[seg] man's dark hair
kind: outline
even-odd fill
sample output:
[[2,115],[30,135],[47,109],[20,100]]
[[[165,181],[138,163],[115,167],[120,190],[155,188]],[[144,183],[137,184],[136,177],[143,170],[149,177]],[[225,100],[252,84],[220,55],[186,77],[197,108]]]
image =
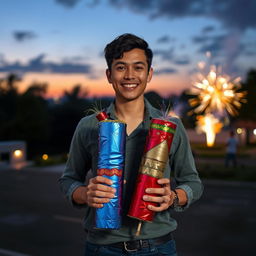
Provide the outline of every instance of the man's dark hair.
[[111,67],[113,60],[118,59],[123,57],[123,53],[134,49],[137,48],[144,50],[146,57],[148,66],[148,70],[149,72],[152,62],[153,55],[152,51],[149,47],[147,42],[143,39],[132,34],[127,33],[121,35],[114,39],[111,43],[107,44],[104,50],[105,54],[105,58],[108,66],[108,68],[111,72]]

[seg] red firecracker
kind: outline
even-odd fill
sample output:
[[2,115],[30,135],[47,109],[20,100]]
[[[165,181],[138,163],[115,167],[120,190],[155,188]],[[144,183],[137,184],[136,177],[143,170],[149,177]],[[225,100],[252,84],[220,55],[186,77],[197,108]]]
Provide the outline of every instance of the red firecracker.
[[158,119],[152,119],[151,122],[149,133],[147,137],[146,144],[137,180],[136,187],[135,191],[132,198],[132,203],[128,212],[128,216],[144,221],[152,221],[155,213],[147,208],[148,205],[152,205],[157,206],[157,203],[147,202],[142,199],[144,195],[152,195],[145,192],[146,188],[159,188],[162,186],[157,183],[158,179],[163,177],[164,172],[167,161],[168,163],[170,149],[172,144],[173,137],[176,129],[176,124],[166,120]]

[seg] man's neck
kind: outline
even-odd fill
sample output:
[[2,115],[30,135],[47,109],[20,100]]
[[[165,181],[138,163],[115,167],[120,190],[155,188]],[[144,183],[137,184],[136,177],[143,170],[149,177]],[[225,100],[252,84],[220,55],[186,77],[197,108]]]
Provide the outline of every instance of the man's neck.
[[124,120],[124,121],[127,120],[134,118],[139,118],[143,119],[144,115],[144,97],[141,98],[136,100],[123,102],[116,99],[115,104],[115,111],[118,118]]
[[144,118],[144,96],[140,99],[128,102],[121,102],[117,100],[116,99],[115,106],[116,116],[117,116],[119,120],[126,122],[127,126],[127,134],[130,135],[138,126],[143,120]]

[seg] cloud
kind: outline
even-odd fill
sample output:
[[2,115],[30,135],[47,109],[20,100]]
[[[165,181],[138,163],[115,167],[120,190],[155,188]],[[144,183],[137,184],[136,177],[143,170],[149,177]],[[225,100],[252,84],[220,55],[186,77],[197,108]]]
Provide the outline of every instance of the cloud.
[[50,73],[61,73],[66,74],[75,73],[86,74],[91,75],[92,71],[92,66],[88,64],[76,64],[69,62],[56,63],[49,61],[48,62],[44,61],[45,55],[46,54],[42,54],[32,59],[26,64],[22,64],[18,61],[15,62],[11,64],[6,61],[5,61],[2,56],[0,68],[0,72],[10,72],[25,73],[29,72]]
[[188,56],[179,56],[181,57],[176,57],[173,62],[174,64],[179,65],[186,65],[190,64],[190,60]]
[[192,40],[194,43],[200,45],[198,52],[203,53],[207,53],[205,52],[209,51],[214,55],[218,55],[220,51],[222,51],[224,48],[225,41],[227,40],[228,36],[227,34],[223,35],[219,35],[209,36],[202,35],[193,37]]
[[157,0],[159,1],[151,0],[125,0],[127,1],[119,0],[109,0],[110,4],[118,8],[122,7],[126,7],[132,11],[146,15],[152,18],[159,18],[166,17],[170,19],[188,17],[204,17],[211,18],[215,19],[219,21],[226,27],[230,28],[234,28],[242,30],[246,30],[248,28],[256,28],[256,17],[255,13],[256,7],[256,0],[243,0],[245,1],[237,0],[179,0]]
[[256,54],[256,41],[248,41],[250,42],[243,43],[242,46],[243,50],[243,54],[246,56],[255,56]]
[[215,30],[215,27],[210,25],[207,25],[209,26],[205,26],[202,30],[202,33],[205,34],[211,32]]
[[165,35],[157,39],[157,43],[168,43],[172,40],[174,39],[172,39],[167,35]]
[[16,41],[21,42],[25,41],[26,40],[32,39],[36,37],[36,34],[34,32],[30,31],[15,31],[13,34],[14,37]]
[[160,60],[166,61],[173,64],[178,65],[188,65],[190,62],[190,60],[188,56],[177,56],[174,51],[174,50],[173,46],[172,48],[166,50],[162,49],[158,49],[153,51],[154,55],[154,56],[158,56],[162,59]]
[[175,69],[173,68],[160,68],[162,69],[154,70],[154,74],[156,75],[169,74],[174,74],[179,72]]
[[239,56],[245,55],[249,53],[248,52],[252,53],[256,51],[255,44],[247,42],[242,42],[243,36],[243,32],[238,29],[231,29],[228,33],[220,35],[212,35],[214,36],[205,35],[193,36],[192,40],[195,44],[199,46],[198,52],[202,53],[211,52],[212,57],[216,63],[216,61],[221,58],[221,66],[225,72],[230,73],[234,73],[239,72],[236,61]]
[[68,8],[71,8],[75,6],[80,0],[55,0],[57,3],[62,5]]
[[209,39],[210,37],[205,36],[201,35],[200,36],[196,36],[192,37],[193,44],[194,43],[198,44],[202,43],[206,43]]
[[156,56],[160,56],[162,60],[169,61],[169,62],[173,60],[174,56],[174,49],[173,47],[171,48],[166,50],[162,49],[157,49],[153,51],[155,57]]
[[[151,0],[108,0],[110,5],[117,8],[127,8],[134,12],[146,15],[152,19],[166,17],[170,19],[189,17],[203,17],[212,18],[221,22],[225,27],[238,29],[243,31],[249,28],[256,28],[256,17],[255,13],[256,7],[256,0],[243,0],[245,1],[237,0],[182,0],[157,0],[159,1]],[[55,0],[58,4],[62,4],[66,7],[71,8],[75,6],[80,0]],[[106,1],[95,0],[91,0],[87,6],[91,6],[92,7],[101,2]]]

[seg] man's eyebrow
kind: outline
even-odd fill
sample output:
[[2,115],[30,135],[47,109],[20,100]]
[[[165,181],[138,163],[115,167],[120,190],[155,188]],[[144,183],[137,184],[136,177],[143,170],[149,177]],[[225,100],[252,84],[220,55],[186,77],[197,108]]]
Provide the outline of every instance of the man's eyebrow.
[[121,61],[118,61],[114,63],[114,66],[122,64],[123,65],[127,64],[126,63]]
[[[120,61],[116,61],[118,62],[114,63],[114,66],[119,65],[125,65],[129,63],[121,61]],[[146,66],[146,63],[142,61],[138,61],[133,63],[131,63],[136,65],[140,64]]]

